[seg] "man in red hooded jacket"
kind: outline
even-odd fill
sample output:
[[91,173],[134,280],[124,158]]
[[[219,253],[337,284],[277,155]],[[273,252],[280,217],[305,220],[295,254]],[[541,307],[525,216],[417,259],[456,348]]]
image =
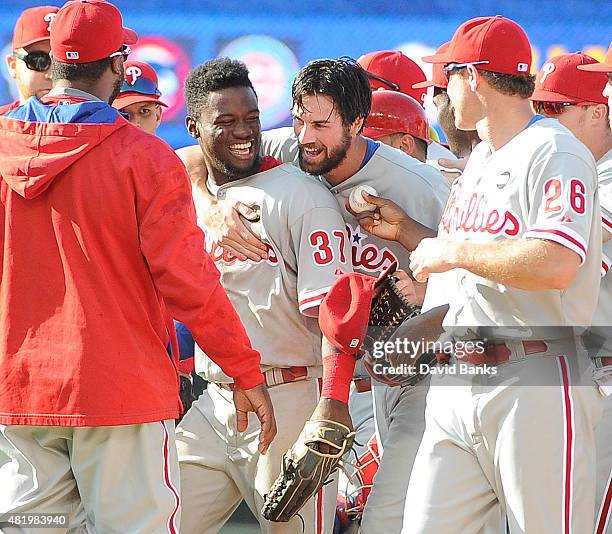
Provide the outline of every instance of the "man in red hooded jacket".
[[202,348],[233,379],[237,431],[246,430],[248,411],[255,411],[261,422],[260,452],[264,453],[276,431],[273,410],[261,375],[259,354],[253,350],[237,315],[220,284],[218,272],[205,252],[203,236],[197,228],[188,175],[167,144],[130,124],[109,105],[123,82],[123,61],[137,34],[123,27],[121,15],[112,4],[98,0],[70,2],[59,11],[51,29],[53,89],[42,101],[32,98],[0,119],[0,432],[0,528],[22,524],[23,513],[63,513],[54,525],[63,533],[76,516],[99,532],[176,532],[180,517],[179,484],[173,421],[179,414],[176,361],[168,355],[169,315],[186,324]]

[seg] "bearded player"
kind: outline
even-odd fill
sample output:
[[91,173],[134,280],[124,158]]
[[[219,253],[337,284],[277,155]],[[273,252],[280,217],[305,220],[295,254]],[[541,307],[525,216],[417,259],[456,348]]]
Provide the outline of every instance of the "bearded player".
[[189,133],[198,140],[207,170],[207,179],[203,183],[192,173],[197,185],[194,192],[200,225],[208,232],[203,213],[209,203],[201,199],[208,197],[242,202],[258,213],[258,221],[248,226],[267,246],[268,256],[260,261],[242,260],[222,249],[207,234],[207,248],[221,273],[221,281],[240,317],[252,342],[262,353],[262,366],[276,415],[280,432],[265,456],[257,453],[258,425],[254,419],[243,434],[235,434],[231,422],[236,417],[231,402],[233,383],[201,349],[196,349],[196,371],[208,381],[208,388],[193,405],[177,429],[177,442],[183,495],[182,532],[218,532],[244,498],[265,533],[309,533],[329,532],[332,528],[336,497],[336,484],[330,484],[306,503],[299,515],[287,523],[270,523],[261,516],[263,500],[280,471],[282,456],[296,441],[307,419],[331,419],[351,426],[347,405],[349,379],[345,385],[346,395],[341,399],[327,388],[327,379],[320,399],[318,380],[322,375],[322,341],[317,322],[318,307],[338,274],[351,270],[350,251],[338,205],[327,189],[290,164],[282,164],[270,157],[259,157],[259,147],[261,134],[257,98],[244,64],[224,58],[204,63],[191,73],[186,84],[188,111],[187,125]]
[[[405,247],[386,238],[370,237],[362,232],[355,216],[346,209],[346,203],[352,189],[360,185],[371,185],[383,196],[392,196],[415,220],[406,235],[411,236],[404,244],[412,250],[424,235],[431,235],[440,217],[445,201],[445,180],[433,167],[423,164],[401,152],[362,136],[361,132],[370,109],[371,91],[367,77],[362,69],[350,61],[338,60],[318,60],[307,65],[298,75],[293,85],[294,134],[297,141],[300,167],[326,186],[336,198],[343,216],[352,250],[353,266],[356,271],[375,275],[396,260],[401,267],[410,261]],[[362,528],[363,532],[379,532],[382,526],[397,532],[401,526],[407,474],[397,477],[397,465],[403,465],[409,470],[423,430],[425,387],[405,388],[389,388],[382,386],[374,388],[379,397],[377,423],[385,467],[381,465],[378,478],[385,481],[373,490],[367,505]],[[365,415],[363,420],[354,417],[354,424],[357,429],[372,417]],[[365,444],[372,433],[356,438]],[[345,87],[353,87],[355,92],[347,96]],[[237,249],[246,255],[247,249]],[[193,168],[197,168],[197,162],[192,162]],[[221,209],[218,202],[214,209]],[[361,395],[369,396],[365,390]]]

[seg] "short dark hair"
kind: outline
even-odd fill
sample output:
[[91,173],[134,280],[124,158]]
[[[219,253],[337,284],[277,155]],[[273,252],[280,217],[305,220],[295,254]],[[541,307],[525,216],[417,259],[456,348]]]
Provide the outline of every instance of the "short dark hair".
[[482,70],[480,72],[490,85],[499,92],[508,96],[518,96],[525,99],[529,98],[535,90],[535,75],[526,75],[506,74]]
[[185,96],[188,114],[194,118],[198,116],[210,93],[232,87],[247,87],[255,91],[251,82],[248,69],[243,62],[224,57],[214,59],[201,64],[191,71],[185,83]]
[[417,151],[422,154],[422,156],[426,159],[428,148],[428,143],[424,140],[413,136],[413,137]]
[[51,65],[53,81],[61,80],[94,82],[98,81],[110,66],[113,58],[105,58],[93,62],[77,64],[60,62],[53,57]]
[[364,123],[369,114],[371,105],[371,90],[366,72],[352,60],[342,58],[340,59],[321,59],[310,62],[300,71],[294,81],[292,88],[293,105],[302,109],[304,96],[315,94],[322,94],[332,99],[335,108],[345,126],[351,126],[357,119],[362,118]]
[[[479,72],[488,83],[492,87],[502,94],[509,96],[518,96],[525,99],[530,98],[535,88],[535,75],[525,75],[507,74],[478,69]],[[462,77],[467,76],[467,71],[463,69],[459,71]]]

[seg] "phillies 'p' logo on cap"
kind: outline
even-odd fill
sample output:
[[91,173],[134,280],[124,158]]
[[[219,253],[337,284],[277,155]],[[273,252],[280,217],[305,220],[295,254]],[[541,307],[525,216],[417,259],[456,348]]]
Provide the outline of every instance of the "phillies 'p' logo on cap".
[[544,83],[547,77],[554,72],[554,71],[556,67],[554,63],[548,62],[543,65],[543,66],[541,70],[542,74],[540,79],[540,83]]
[[54,6],[41,6],[27,9],[23,11],[16,23],[13,34],[13,51],[41,41],[45,41],[50,39],[51,24],[59,9]]
[[561,54],[548,60],[542,67],[536,79],[535,89],[530,99],[535,102],[566,103],[577,105],[607,104],[607,99],[602,93],[608,81],[607,73],[599,71],[589,71],[580,67],[596,66],[600,65],[594,58],[583,53]]
[[56,12],[49,12],[44,15],[43,20],[48,23],[47,27],[47,31],[50,32],[51,28],[51,24],[55,17],[56,16]]
[[163,107],[168,107],[165,103],[160,100],[161,93],[158,87],[158,76],[152,66],[145,62],[132,60],[128,60],[124,62],[124,81],[120,93],[113,102],[114,107],[120,110],[134,103],[147,102],[157,103]]
[[129,85],[135,85],[139,77],[143,74],[142,70],[139,66],[135,65],[131,65],[125,69],[125,79]]

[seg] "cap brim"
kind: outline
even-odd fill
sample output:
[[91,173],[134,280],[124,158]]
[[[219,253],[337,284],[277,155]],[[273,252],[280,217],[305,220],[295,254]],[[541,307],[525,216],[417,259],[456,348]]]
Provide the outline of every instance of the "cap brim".
[[159,97],[152,95],[146,95],[138,93],[128,93],[126,94],[121,94],[115,98],[112,104],[116,109],[121,110],[128,106],[136,103],[149,102],[157,103],[163,107],[168,107],[168,105],[163,102],[159,100]]
[[612,72],[612,65],[605,63],[592,63],[590,64],[582,65],[578,65],[577,68],[579,70],[595,72],[608,72],[606,73]]
[[47,35],[46,37],[41,37],[35,38],[23,43],[14,44],[13,46],[13,50],[16,50],[20,48],[24,48],[30,45],[37,43],[46,41],[50,41],[50,36]]
[[532,94],[529,100],[536,101],[548,102],[563,103],[576,103],[582,101],[582,99],[580,99],[559,93],[551,91],[536,88]]
[[426,56],[422,57],[422,61],[426,63],[441,64],[445,64],[453,62],[448,54],[444,53],[440,54],[435,54],[430,56]]
[[392,132],[388,130],[384,130],[377,128],[371,128],[365,127],[363,130],[362,135],[369,138],[373,140],[377,140],[381,138],[398,132]]
[[425,80],[427,81],[417,83],[411,86],[415,89],[434,87],[435,85],[433,81],[434,80]]
[[133,30],[129,28],[125,27],[123,28],[124,34],[124,43],[122,44],[130,45],[135,44],[138,40],[138,34]]

